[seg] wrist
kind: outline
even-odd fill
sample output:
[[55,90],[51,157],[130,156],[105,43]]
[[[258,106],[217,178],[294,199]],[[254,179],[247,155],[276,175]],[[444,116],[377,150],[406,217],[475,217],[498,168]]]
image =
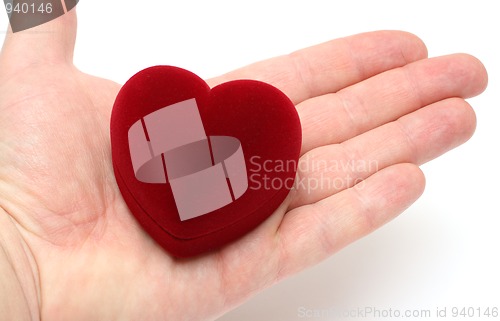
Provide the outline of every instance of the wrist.
[[0,206],[0,314],[2,319],[9,320],[40,320],[39,305],[39,286],[38,273],[35,261],[30,250],[18,230],[15,223],[9,215]]

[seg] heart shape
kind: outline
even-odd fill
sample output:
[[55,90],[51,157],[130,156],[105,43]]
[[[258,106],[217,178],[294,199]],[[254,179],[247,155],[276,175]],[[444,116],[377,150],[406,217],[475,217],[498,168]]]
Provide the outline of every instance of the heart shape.
[[[156,66],[141,71],[132,77],[121,89],[116,99],[111,116],[111,140],[113,164],[117,182],[124,199],[132,213],[147,232],[166,250],[176,257],[188,257],[219,248],[249,232],[271,215],[284,200],[293,186],[301,145],[301,128],[297,111],[288,97],[278,89],[268,84],[252,80],[237,80],[218,85],[212,89],[198,76],[186,70],[170,66]],[[210,171],[216,165],[223,169],[223,183],[233,187],[230,201],[220,204],[208,213],[201,212],[190,218],[182,220],[180,201],[176,194],[179,189],[173,182],[174,178],[195,177],[175,174],[169,165],[170,154],[161,150],[154,152],[155,144],[160,144],[178,134],[182,137],[195,137],[189,141],[198,142],[173,150],[178,154],[193,156],[194,162],[187,161],[192,168],[201,158],[198,145],[210,139],[212,156]],[[209,138],[205,140],[194,132],[200,129],[177,119],[167,118],[179,111],[187,115],[193,106],[197,107],[206,134]],[[219,187],[207,188],[204,180],[198,178],[181,184],[185,192],[199,190],[197,195],[209,202],[217,197],[210,196]],[[159,180],[150,177],[149,170],[142,170],[144,164],[156,155],[158,169],[165,169],[165,175]],[[183,205],[201,203],[196,196]],[[135,148],[134,137],[140,137],[143,141]],[[140,150],[148,144],[151,150],[143,149],[145,155],[141,155]],[[238,166],[231,173],[231,161]],[[181,173],[184,162],[177,162]],[[246,178],[243,186],[241,177]]]
[[4,0],[5,8],[7,12],[13,33],[21,31],[43,24],[61,16],[74,8],[77,4],[79,0],[46,0],[41,2],[39,1],[17,0]]

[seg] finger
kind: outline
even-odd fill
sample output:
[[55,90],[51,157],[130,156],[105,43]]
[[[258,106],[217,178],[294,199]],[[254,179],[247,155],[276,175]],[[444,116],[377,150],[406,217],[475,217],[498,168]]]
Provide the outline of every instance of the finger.
[[76,10],[74,9],[65,14],[48,22],[32,28],[14,33],[10,28],[5,40],[0,57],[0,64],[2,69],[11,68],[18,70],[27,66],[40,63],[43,64],[72,63],[77,27]]
[[335,94],[325,95],[307,100],[297,106],[303,130],[303,143],[302,152],[304,153],[316,147],[341,142],[384,124],[432,103],[451,97],[460,97],[465,98],[480,94],[487,86],[487,72],[479,60],[471,56],[462,54],[448,56],[418,61],[400,68],[388,71],[344,89]]
[[314,204],[304,206],[294,209],[286,214],[278,231],[279,239],[282,251],[281,256],[280,278],[284,277],[304,269],[317,263],[349,244],[376,229],[402,212],[418,198],[423,192],[425,183],[424,176],[417,166],[410,164],[399,164],[387,168],[375,174],[356,186],[334,195]]
[[281,89],[296,104],[309,98],[337,91],[345,87],[382,72],[427,57],[426,47],[420,39],[411,34],[398,31],[379,31],[338,39],[298,51],[286,56],[278,57],[250,65],[209,81],[211,86],[234,79],[254,79],[267,82]]
[[422,164],[467,141],[473,134],[476,122],[474,111],[467,102],[459,98],[451,98],[446,100],[435,103],[404,116],[398,120],[379,127],[345,142],[345,143],[320,147],[313,150],[303,156],[298,167],[298,178],[293,202],[290,208],[313,203],[350,187],[373,174],[379,170],[398,163],[405,163]]

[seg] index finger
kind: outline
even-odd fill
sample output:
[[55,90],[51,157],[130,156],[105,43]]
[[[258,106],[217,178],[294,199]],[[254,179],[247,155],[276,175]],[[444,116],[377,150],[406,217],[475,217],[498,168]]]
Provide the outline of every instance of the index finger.
[[334,92],[383,72],[427,57],[427,50],[424,44],[419,38],[412,34],[400,31],[376,31],[338,39],[294,52],[290,54],[255,63],[213,79],[207,82],[212,86],[235,79],[253,79],[267,82],[283,91],[295,104],[299,103],[310,98]]

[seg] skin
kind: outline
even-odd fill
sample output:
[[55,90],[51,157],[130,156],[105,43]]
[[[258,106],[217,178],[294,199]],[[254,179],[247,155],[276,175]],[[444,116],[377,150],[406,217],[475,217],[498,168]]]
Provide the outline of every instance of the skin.
[[[482,64],[472,56],[460,54],[428,59],[425,45],[415,35],[393,31],[373,32],[336,40],[248,66],[208,81],[211,86],[233,79],[250,78],[269,82],[284,91],[296,104],[303,127],[302,161],[309,162],[327,160],[376,162],[377,167],[364,170],[307,168],[298,172],[298,179],[313,179],[321,176],[342,181],[343,185],[309,191],[302,189],[293,190],[279,209],[254,231],[218,251],[196,258],[180,260],[170,257],[138,225],[124,203],[113,176],[110,152],[109,121],[112,105],[121,85],[80,72],[72,63],[76,29],[76,16],[74,11],[28,32],[8,33],[0,57],[0,315],[7,320],[206,320],[212,320],[242,303],[251,296],[289,276],[321,261],[397,216],[420,196],[424,188],[424,177],[418,166],[467,141],[475,130],[475,112],[464,99],[481,93],[487,85],[487,74]],[[348,177],[359,179],[361,183],[355,186],[347,182]]]

